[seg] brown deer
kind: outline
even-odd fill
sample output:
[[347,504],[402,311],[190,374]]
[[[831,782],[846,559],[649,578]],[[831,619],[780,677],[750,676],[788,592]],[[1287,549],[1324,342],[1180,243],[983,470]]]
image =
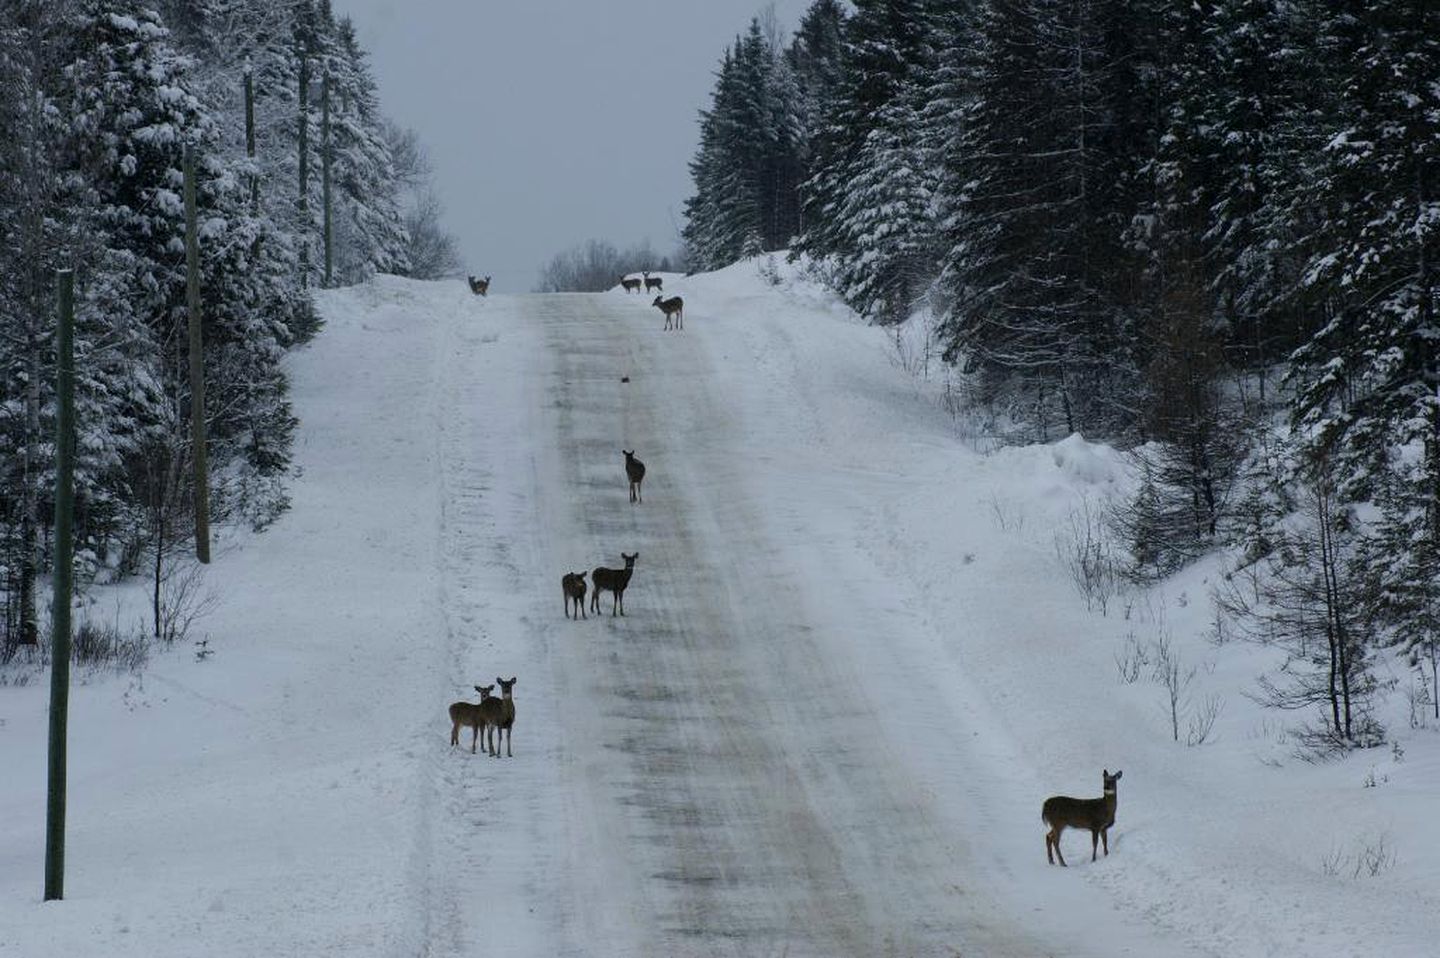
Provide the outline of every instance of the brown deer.
[[653,289],[657,291],[663,291],[662,278],[658,277],[651,278],[649,271],[644,271],[644,287],[646,294]]
[[622,277],[621,284],[627,294],[633,292],[640,292],[642,279],[638,278]]
[[1053,865],[1057,856],[1062,867],[1066,865],[1059,842],[1063,830],[1068,827],[1090,830],[1092,837],[1092,862],[1096,860],[1096,847],[1101,843],[1108,858],[1108,828],[1114,824],[1117,798],[1117,783],[1124,772],[1118,770],[1113,776],[1106,770],[1102,770],[1103,782],[1103,796],[1095,799],[1080,799],[1064,796],[1054,796],[1044,802],[1042,808],[1042,820],[1051,827],[1046,836],[1047,859]]
[[487,725],[489,737],[489,754],[494,757],[499,757],[497,734],[505,741],[507,757],[513,757],[510,747],[510,738],[515,718],[515,711],[512,690],[517,681],[514,676],[508,681],[498,677],[496,681],[501,687],[501,695],[499,699],[487,698],[478,706]]
[[484,687],[474,686],[475,690],[481,694],[481,703],[477,704],[461,701],[449,705],[449,713],[452,723],[451,745],[455,748],[459,743],[459,737],[462,726],[467,726],[473,728],[472,741],[472,754],[476,753],[476,744],[478,737],[484,730],[487,724],[482,712],[482,707],[486,701],[490,700],[495,685]]
[[468,282],[472,293],[483,297],[487,296],[491,278],[488,274],[483,280],[479,280],[474,275],[469,275]]
[[578,573],[567,573],[562,578],[562,589],[565,600],[565,613],[567,618],[571,618],[571,601],[575,603],[575,618],[585,617],[584,604],[587,588],[584,576],[588,573],[582,571]]
[[672,320],[674,329],[683,329],[683,299],[679,296],[667,298],[657,295],[652,304],[661,310],[665,317],[665,324],[664,329],[668,330],[672,328]]
[[640,460],[636,459],[633,451],[626,451],[622,449],[625,459],[625,468],[629,483],[629,494],[631,503],[643,502],[640,492],[645,472],[645,466]]
[[599,600],[602,589],[613,592],[612,617],[617,614],[623,616],[623,594],[632,576],[635,562],[639,554],[621,554],[626,567],[622,570],[598,567],[592,571],[591,578],[594,588],[591,600],[591,610],[599,614]]

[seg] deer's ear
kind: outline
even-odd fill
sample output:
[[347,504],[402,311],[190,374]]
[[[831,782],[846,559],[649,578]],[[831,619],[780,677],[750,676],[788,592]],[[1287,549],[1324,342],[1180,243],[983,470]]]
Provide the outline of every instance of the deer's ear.
[[1117,772],[1114,777],[1117,780],[1121,778],[1123,774],[1123,771],[1121,771],[1117,770]]
[[513,676],[509,683],[510,685],[516,684],[517,680],[517,678]]

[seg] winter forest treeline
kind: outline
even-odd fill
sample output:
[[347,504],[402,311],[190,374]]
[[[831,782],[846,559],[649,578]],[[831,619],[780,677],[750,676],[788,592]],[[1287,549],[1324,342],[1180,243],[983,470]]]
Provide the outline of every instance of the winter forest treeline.
[[1435,314],[1440,252],[1440,5],[1417,0],[1195,0],[815,0],[789,40],[760,18],[725,51],[702,123],[684,232],[693,269],[711,269],[764,250],[794,249],[861,314],[883,324],[925,315],[988,432],[1017,441],[1048,441],[1076,431],[1135,450],[1139,492],[1105,519],[1107,541],[1083,562],[1140,578],[1163,576],[1205,552],[1226,549],[1232,572],[1217,592],[1217,632],[1233,629],[1285,649],[1289,664],[1264,693],[1273,705],[1319,713],[1316,735],[1346,746],[1374,741],[1372,656],[1393,648],[1424,677],[1434,706],[1440,621],[1440,333]]
[[[155,575],[157,635],[161,630],[161,581],[192,526],[190,518],[182,150],[195,150],[212,507],[219,517],[261,528],[287,508],[285,481],[296,423],[281,362],[286,350],[314,336],[318,322],[310,291],[324,284],[322,122],[329,115],[332,210],[331,284],[357,283],[376,271],[432,276],[454,271],[454,249],[425,190],[428,170],[415,136],[388,123],[378,110],[376,85],[352,26],[321,0],[2,0],[0,8],[0,443],[0,592],[5,600],[1,651],[35,640],[37,624],[36,578],[48,568],[54,470],[55,270],[73,267],[76,278],[76,559],[78,577]],[[249,156],[245,104],[247,80],[253,92],[254,150]]]

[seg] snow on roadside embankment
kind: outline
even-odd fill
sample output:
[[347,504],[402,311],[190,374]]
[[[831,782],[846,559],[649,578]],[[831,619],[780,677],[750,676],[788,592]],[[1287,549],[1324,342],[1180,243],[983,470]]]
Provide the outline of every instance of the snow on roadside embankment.
[[[1242,644],[1211,645],[1210,584],[1218,565],[1205,561],[1151,590],[1125,592],[1089,610],[1057,556],[1085,515],[1127,484],[1123,456],[1079,437],[980,456],[955,439],[955,426],[922,384],[906,377],[889,336],[857,324],[831,297],[782,267],[779,286],[765,281],[762,261],[666,284],[686,296],[687,331],[714,336],[731,395],[750,406],[747,421],[777,432],[786,457],[825,463],[828,477],[791,501],[790,538],[797,543],[860,530],[848,551],[875,565],[874,586],[894,591],[895,630],[869,637],[878,675],[887,659],[906,661],[910,676],[881,676],[882,695],[906,696],[905,682],[945,684],[968,729],[927,729],[905,724],[903,706],[885,739],[931,762],[924,753],[956,748],[956,733],[984,740],[966,759],[991,763],[973,772],[995,779],[965,783],[1003,811],[972,839],[995,865],[997,886],[1056,927],[1083,927],[1087,905],[1071,893],[1078,882],[1095,885],[1120,913],[1152,925],[1170,940],[1209,953],[1233,955],[1431,954],[1440,887],[1440,834],[1431,817],[1440,781],[1440,740],[1434,727],[1411,731],[1400,707],[1389,712],[1398,749],[1354,754],[1332,764],[1312,765],[1295,758],[1284,729],[1295,717],[1263,709],[1247,698],[1258,675],[1279,665],[1272,653]],[[1124,769],[1111,857],[1092,866],[1083,855],[1084,837],[1067,832],[1070,871],[1046,867],[1038,805],[1047,794],[1098,795],[1103,767]],[[1185,715],[1174,743],[1165,692],[1146,675],[1122,683],[1117,663],[1135,643],[1148,649],[1166,636],[1186,671],[1196,669],[1180,709],[1194,716],[1210,701],[1222,704],[1206,743],[1187,748]],[[834,576],[835,548],[807,549],[815,580]],[[786,501],[786,468],[771,474],[763,496]]]

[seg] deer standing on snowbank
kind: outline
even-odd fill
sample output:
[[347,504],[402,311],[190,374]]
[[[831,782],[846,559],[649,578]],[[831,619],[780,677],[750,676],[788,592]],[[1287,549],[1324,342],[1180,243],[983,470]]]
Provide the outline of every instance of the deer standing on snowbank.
[[633,451],[626,451],[622,449],[625,459],[625,468],[629,483],[629,494],[631,503],[643,502],[640,492],[645,472],[645,466],[640,460],[636,459]]
[[1066,865],[1059,843],[1060,836],[1065,828],[1088,829],[1092,835],[1092,862],[1096,860],[1096,846],[1102,842],[1108,858],[1108,828],[1114,824],[1117,799],[1117,783],[1124,772],[1118,770],[1113,776],[1106,770],[1102,770],[1103,782],[1103,796],[1097,799],[1080,799],[1064,796],[1054,796],[1044,802],[1042,808],[1042,820],[1051,827],[1046,836],[1047,859],[1053,865],[1057,856],[1061,865]]
[[472,741],[472,754],[476,753],[476,743],[487,724],[481,710],[484,703],[490,700],[495,685],[484,687],[474,686],[475,690],[481,694],[481,703],[455,702],[449,706],[449,713],[452,723],[451,745],[455,748],[459,743],[459,737],[462,726],[467,726],[473,728]]
[[483,280],[479,280],[474,275],[469,275],[468,282],[472,293],[483,297],[487,296],[491,278],[488,274]]
[[679,296],[671,297],[667,299],[657,295],[652,304],[661,310],[665,317],[665,331],[673,328],[683,330],[683,299]]
[[568,573],[562,577],[562,589],[565,600],[565,613],[567,618],[571,618],[571,601],[575,603],[576,612],[574,618],[585,618],[584,604],[587,588],[585,578],[586,572]]
[[628,554],[621,553],[626,567],[622,570],[598,567],[592,571],[591,578],[594,588],[591,600],[591,610],[599,614],[599,600],[602,589],[613,592],[612,617],[617,614],[623,616],[623,594],[632,576],[635,562],[638,558],[638,553]]
[[497,735],[504,739],[507,757],[513,757],[510,747],[512,730],[515,718],[515,711],[512,690],[517,680],[514,676],[508,681],[498,677],[496,681],[501,687],[501,697],[497,699],[492,697],[482,701],[478,707],[488,727],[489,743],[489,754],[494,757],[499,757]]
[[627,294],[633,292],[640,292],[642,279],[638,278],[622,277],[621,282],[622,287]]
[[657,291],[663,291],[662,277],[651,277],[648,270],[643,272],[645,293],[647,293],[653,289]]

